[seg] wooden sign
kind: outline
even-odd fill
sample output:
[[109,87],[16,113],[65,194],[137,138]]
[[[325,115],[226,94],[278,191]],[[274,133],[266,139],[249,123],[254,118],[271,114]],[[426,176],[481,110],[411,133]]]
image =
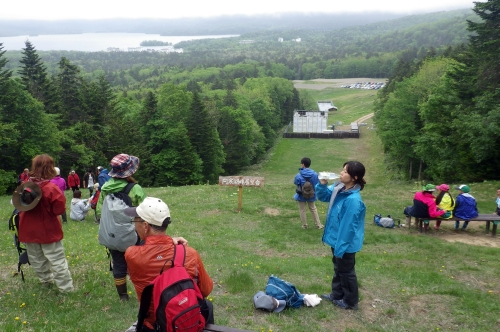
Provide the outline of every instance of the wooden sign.
[[238,213],[242,208],[242,194],[243,186],[248,187],[263,187],[264,183],[264,178],[262,177],[235,176],[229,176],[225,177],[219,176],[219,186],[235,186],[239,187],[238,194]]
[[224,176],[219,176],[219,185],[222,186],[233,186],[244,187],[242,186],[249,187],[263,187],[264,183],[264,179],[263,177],[259,177],[237,176],[230,176],[222,177]]

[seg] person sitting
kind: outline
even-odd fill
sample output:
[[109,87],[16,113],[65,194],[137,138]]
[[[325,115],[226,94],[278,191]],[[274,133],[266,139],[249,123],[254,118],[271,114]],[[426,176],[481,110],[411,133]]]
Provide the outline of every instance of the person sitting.
[[[146,197],[138,207],[127,208],[124,213],[134,218],[135,229],[141,240],[141,244],[128,247],[125,253],[125,258],[128,268],[129,277],[134,285],[139,302],[145,287],[149,285],[162,271],[167,271],[170,265],[164,263],[173,259],[175,244],[179,243],[188,244],[184,237],[172,238],[165,233],[170,221],[170,212],[167,205],[160,198]],[[213,289],[213,282],[205,269],[202,261],[197,251],[193,248],[186,246],[184,266],[191,277],[198,286],[204,298],[200,304],[202,313],[208,325],[214,323],[212,303],[206,299]],[[156,318],[154,312],[153,304],[151,304],[141,332],[154,331]]]
[[[409,206],[404,209],[404,213],[406,216],[406,223],[410,225],[410,220],[411,216],[424,219],[427,218],[437,218],[443,216],[446,212],[443,210],[438,209],[433,194],[435,190],[435,185],[431,184],[427,184],[423,187],[421,192],[416,192],[414,196],[413,202],[413,206]],[[424,220],[424,229],[428,231],[429,222],[428,220]]]
[[73,198],[71,202],[70,218],[73,220],[78,221],[83,221],[87,215],[90,207],[89,200],[87,199],[81,199],[81,191],[77,190],[76,189],[73,193]]
[[[449,192],[449,186],[446,184],[442,184],[437,186],[438,194],[435,202],[438,207],[446,212],[449,212],[449,214],[445,213],[442,217],[442,219],[449,219],[453,217],[453,211],[455,204],[455,202],[452,196]],[[439,230],[442,220],[437,220],[434,229]]]
[[[460,191],[458,196],[456,198],[456,204],[453,212],[456,218],[463,219],[464,223],[462,227],[462,231],[465,231],[468,225],[470,219],[474,218],[478,216],[477,204],[475,198],[469,194],[470,188],[466,185],[461,185],[455,188]],[[457,220],[455,223],[455,229],[458,230],[460,226],[460,221]]]

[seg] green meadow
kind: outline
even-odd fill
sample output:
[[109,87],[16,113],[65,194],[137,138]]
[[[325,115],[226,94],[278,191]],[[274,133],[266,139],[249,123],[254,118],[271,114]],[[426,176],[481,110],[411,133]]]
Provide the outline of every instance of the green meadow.
[[[243,209],[238,213],[238,188],[207,185],[177,187],[145,188],[147,195],[164,199],[170,207],[173,221],[166,232],[173,236],[183,236],[199,252],[215,285],[209,299],[214,303],[215,324],[259,332],[286,331],[489,331],[500,330],[500,295],[498,259],[500,240],[485,234],[485,223],[472,222],[467,232],[456,233],[451,222],[443,222],[442,230],[422,234],[413,228],[384,229],[373,224],[373,215],[379,213],[404,220],[403,208],[411,203],[414,192],[421,188],[417,182],[397,182],[385,167],[381,144],[368,119],[368,126],[360,127],[361,137],[357,139],[280,139],[262,163],[248,169],[240,175],[265,177],[265,185],[261,188],[243,188]],[[105,250],[97,241],[98,225],[94,224],[92,211],[85,222],[68,221],[64,226],[64,246],[75,286],[74,293],[62,295],[57,290],[42,287],[31,268],[24,265],[25,283],[17,274],[17,255],[7,223],[12,210],[9,195],[0,198],[0,219],[5,221],[0,233],[0,331],[124,331],[136,320],[138,304],[132,282],[128,283],[132,299],[124,304],[118,300]],[[330,248],[321,243],[322,231],[314,228],[302,229],[294,194],[293,179],[304,156],[312,158],[311,168],[317,171],[340,172],[345,161],[355,159],[365,164],[367,184],[362,194],[367,210],[364,247],[357,255],[356,268],[359,282],[361,302],[357,311],[345,311],[323,301],[318,306],[284,310],[280,315],[255,310],[252,299],[257,291],[264,290],[269,276],[273,274],[294,284],[301,293],[319,295],[329,291],[333,271]],[[328,89],[308,92],[315,99],[331,99],[340,110],[330,115],[330,122],[342,121],[348,123],[372,112],[371,107],[376,92],[365,90]],[[494,212],[498,182],[470,183],[471,193],[477,200],[480,213]],[[317,206],[321,218],[325,219],[326,203],[318,202]],[[67,191],[68,217],[71,192]],[[308,211],[309,226],[314,225]]]

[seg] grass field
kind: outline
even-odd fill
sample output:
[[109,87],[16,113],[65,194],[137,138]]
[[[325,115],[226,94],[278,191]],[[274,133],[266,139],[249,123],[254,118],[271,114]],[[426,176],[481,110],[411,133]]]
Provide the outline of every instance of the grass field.
[[[464,331],[500,331],[500,294],[498,261],[499,241],[484,234],[484,223],[472,224],[465,234],[455,232],[450,222],[444,222],[441,231],[432,231],[427,236],[406,228],[385,229],[373,225],[372,216],[377,213],[402,218],[403,207],[411,204],[413,193],[419,186],[414,183],[394,182],[385,168],[381,146],[374,130],[361,126],[361,139],[315,140],[281,139],[264,162],[245,171],[242,175],[262,176],[266,180],[263,188],[243,188],[243,210],[236,212],[238,202],[237,187],[201,186],[145,188],[146,194],[164,199],[170,207],[173,221],[167,232],[171,235],[181,235],[189,240],[189,245],[198,250],[215,285],[210,298],[214,304],[216,324],[256,331]],[[65,236],[64,243],[76,289],[74,293],[61,296],[56,290],[43,288],[30,267],[24,267],[26,283],[12,273],[17,270],[17,255],[6,222],[0,232],[0,331],[123,331],[135,321],[138,307],[133,288],[129,281],[132,300],[127,303],[119,303],[104,248],[97,243],[97,226],[89,215],[84,223],[70,222],[64,226]],[[366,232],[363,250],[356,257],[361,300],[359,311],[344,311],[324,302],[313,308],[288,309],[279,314],[270,314],[253,309],[252,297],[257,291],[264,290],[269,276],[273,274],[294,284],[300,292],[307,294],[321,294],[329,291],[332,269],[330,248],[321,243],[322,232],[313,228],[302,230],[296,203],[292,198],[294,191],[293,180],[303,156],[311,157],[314,170],[339,172],[345,160],[356,159],[365,164],[367,185],[361,194],[367,206]],[[370,101],[364,90],[357,90],[360,94],[345,94],[343,90],[316,96],[322,99],[331,98],[339,108],[358,112],[354,119],[371,112],[368,105],[364,111],[351,105],[360,100]],[[472,193],[478,201],[480,213],[492,213],[498,182],[470,183]],[[0,220],[7,220],[11,212],[10,197],[0,197]],[[327,204],[317,203],[320,216],[324,220]],[[472,245],[461,242],[480,243],[484,245]]]

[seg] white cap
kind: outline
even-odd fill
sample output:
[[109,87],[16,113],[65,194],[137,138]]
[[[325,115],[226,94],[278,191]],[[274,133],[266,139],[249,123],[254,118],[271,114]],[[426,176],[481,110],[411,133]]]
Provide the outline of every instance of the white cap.
[[139,217],[151,225],[162,226],[165,220],[170,217],[170,212],[167,204],[158,198],[150,197],[146,197],[142,203],[137,207],[133,207],[125,209],[125,214],[129,216],[135,217]]
[[55,171],[56,171],[56,175],[60,175],[60,169],[58,167],[54,167]]

